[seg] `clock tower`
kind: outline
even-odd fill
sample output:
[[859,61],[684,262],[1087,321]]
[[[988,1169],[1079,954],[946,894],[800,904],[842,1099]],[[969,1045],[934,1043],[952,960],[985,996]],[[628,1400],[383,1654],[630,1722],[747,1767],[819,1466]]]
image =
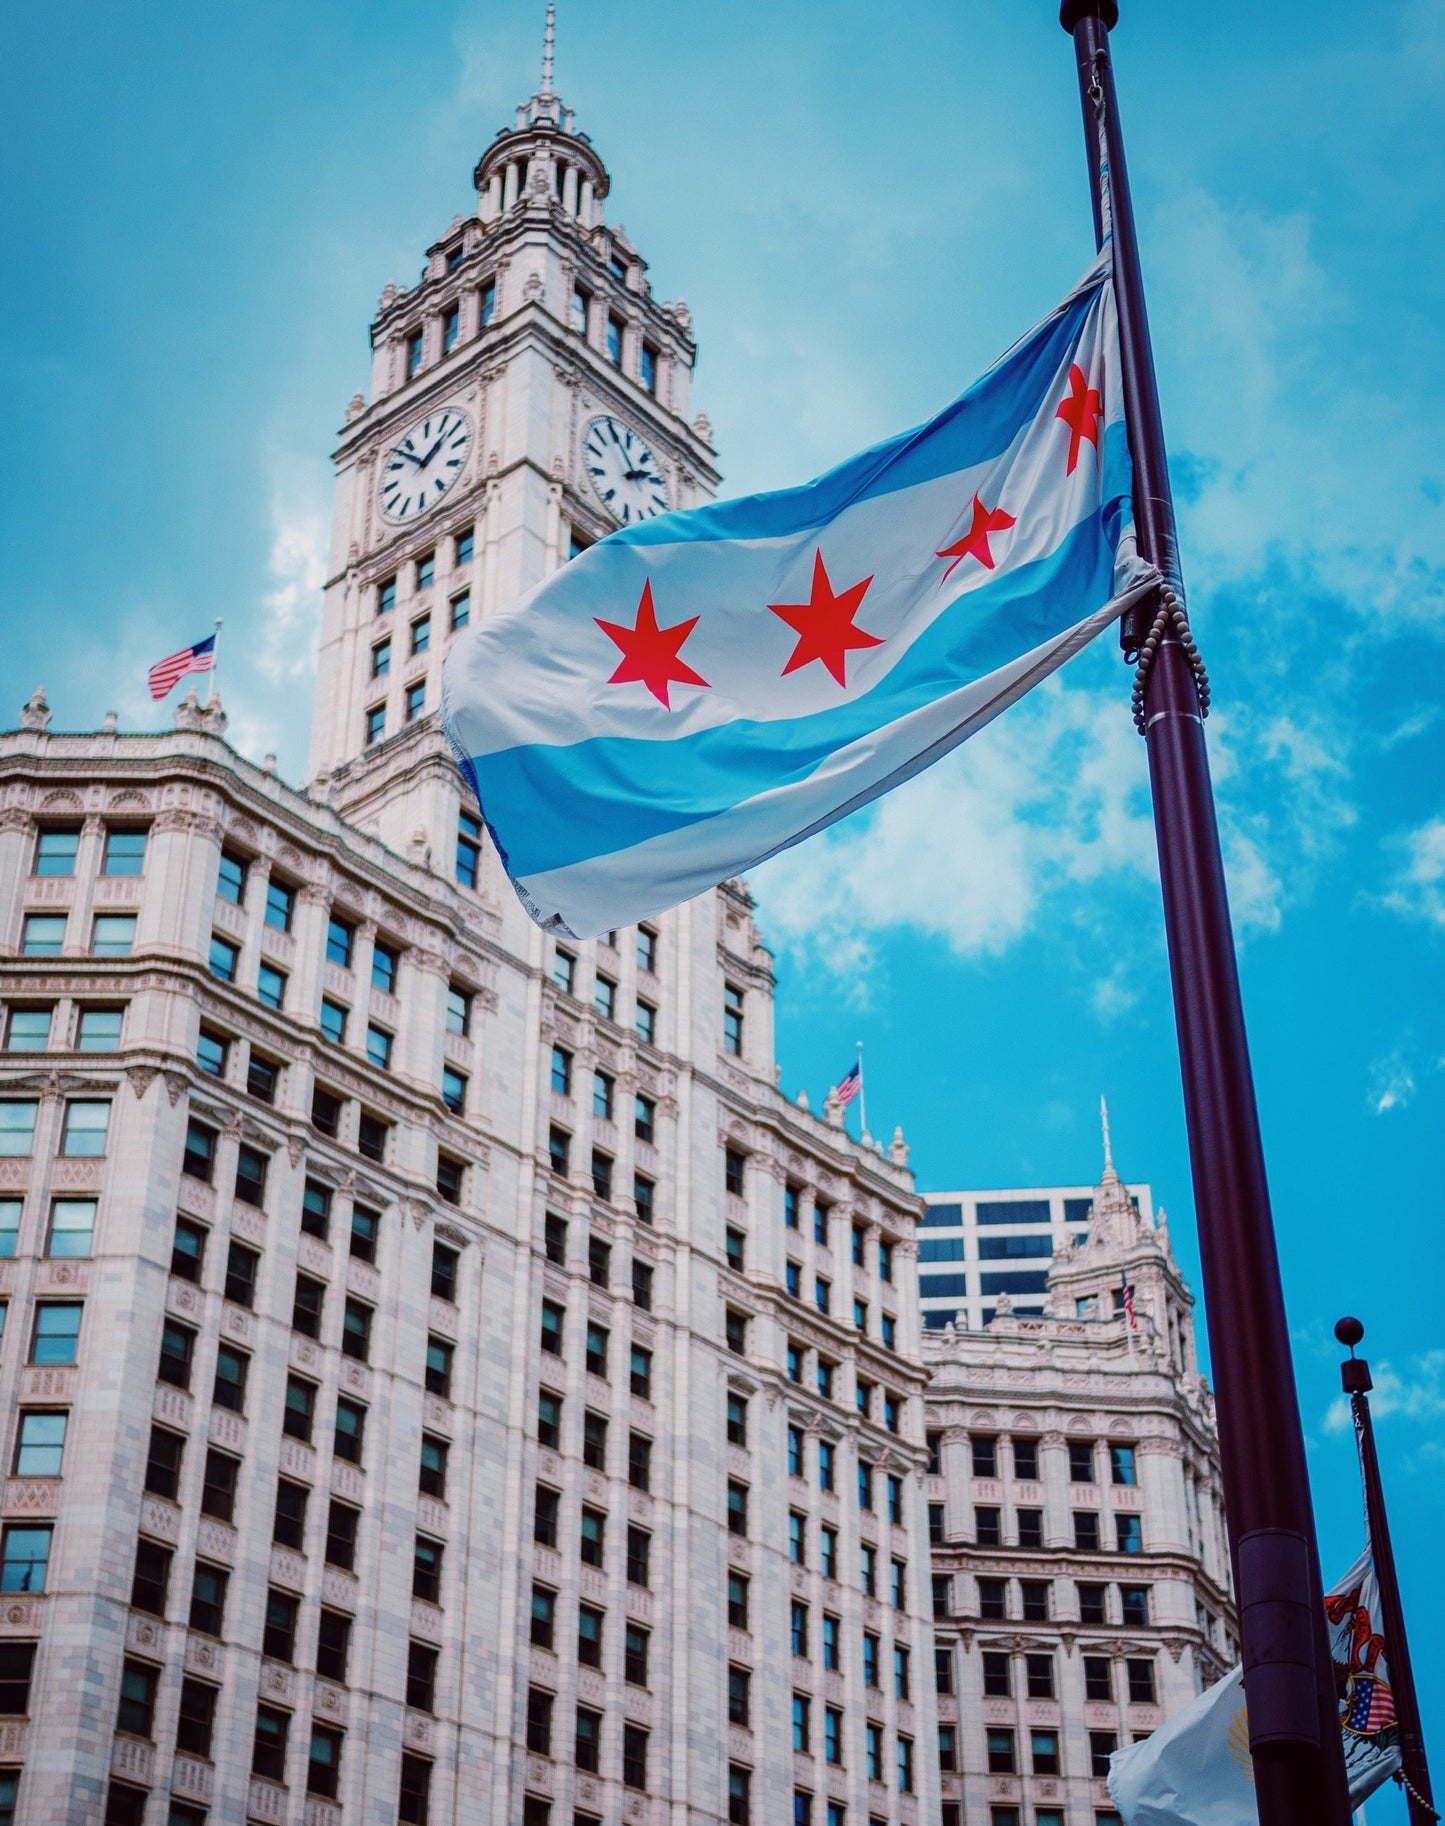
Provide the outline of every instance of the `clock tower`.
[[445,749],[437,724],[443,661],[453,636],[471,621],[506,607],[581,549],[621,525],[711,497],[719,480],[705,418],[690,419],[690,383],[696,352],[687,305],[655,299],[644,260],[621,226],[604,220],[610,178],[592,142],[553,88],[553,11],[549,6],[540,86],[481,156],[472,175],[479,201],[472,217],[457,217],[432,246],[414,287],[385,286],[372,327],[371,399],[354,396],[334,459],[337,475],[309,768],[336,804],[403,850],[450,820],[434,799],[438,772],[418,762]]

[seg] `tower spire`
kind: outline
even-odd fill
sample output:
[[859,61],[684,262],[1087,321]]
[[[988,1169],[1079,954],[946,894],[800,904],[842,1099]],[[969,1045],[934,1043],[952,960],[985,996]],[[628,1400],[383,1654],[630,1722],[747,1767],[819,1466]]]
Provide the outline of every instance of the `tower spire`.
[[554,0],[549,0],[546,11],[540,93],[544,97],[551,97],[553,90],[554,53],[555,45],[555,7]]
[[1115,1171],[1112,1156],[1110,1126],[1106,1098],[1101,1094],[1100,1101],[1100,1108],[1104,1161],[1104,1172],[1106,1177]]

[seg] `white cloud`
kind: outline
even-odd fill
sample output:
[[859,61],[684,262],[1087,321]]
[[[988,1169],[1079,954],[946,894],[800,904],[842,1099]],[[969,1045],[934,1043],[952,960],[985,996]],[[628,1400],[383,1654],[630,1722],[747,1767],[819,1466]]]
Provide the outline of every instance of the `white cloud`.
[[1385,1056],[1372,1062],[1369,1069],[1370,1087],[1367,1096],[1367,1105],[1373,1114],[1380,1115],[1405,1107],[1413,1097],[1416,1086],[1413,1069],[1400,1051],[1396,1050]]
[[[1370,1396],[1372,1415],[1377,1420],[1398,1416],[1418,1421],[1432,1421],[1445,1417],[1445,1350],[1438,1349],[1412,1356],[1401,1373],[1385,1360],[1371,1366],[1373,1386]],[[1352,1424],[1349,1399],[1341,1394],[1330,1406],[1324,1423],[1329,1431],[1342,1431]]]
[[1384,899],[1384,905],[1406,917],[1421,920],[1438,927],[1445,927],[1445,817],[1435,817],[1415,829],[1391,840],[1393,847],[1404,852],[1404,861],[1393,877]]

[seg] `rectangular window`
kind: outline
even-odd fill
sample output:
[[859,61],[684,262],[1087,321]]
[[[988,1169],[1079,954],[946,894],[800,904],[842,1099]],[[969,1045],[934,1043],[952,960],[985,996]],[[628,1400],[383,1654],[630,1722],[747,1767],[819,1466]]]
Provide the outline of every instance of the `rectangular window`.
[[795,1657],[806,1658],[808,1654],[808,1607],[806,1603],[793,1599],[790,1608],[790,1638],[791,1652]]
[[649,1733],[644,1727],[625,1722],[623,1729],[622,1771],[624,1787],[644,1792],[647,1787],[647,1769]]
[[1108,1779],[1110,1760],[1118,1747],[1117,1735],[1113,1732],[1091,1731],[1089,1737],[1091,1775],[1096,1779]]
[[33,1137],[39,1104],[34,1100],[0,1102],[0,1156],[13,1157],[29,1157],[33,1150]]
[[1106,1624],[1105,1587],[1101,1584],[1089,1584],[1079,1583],[1077,1587],[1081,1623],[1096,1626]]
[[152,1737],[155,1698],[159,1669],[126,1658],[123,1663],[119,1705],[116,1726],[118,1732],[145,1739]]
[[601,1667],[603,1658],[603,1643],[604,1613],[592,1606],[581,1604],[578,1609],[577,1654],[578,1663],[585,1666]]
[[444,1543],[417,1534],[414,1545],[412,1596],[436,1604],[440,1604]]
[[447,1463],[449,1444],[444,1438],[424,1433],[421,1440],[418,1481],[419,1492],[445,1500]]
[[65,1411],[32,1411],[20,1414],[14,1465],[14,1474],[23,1477],[52,1478],[60,1476],[68,1415]]
[[1018,1545],[1022,1548],[1036,1549],[1043,1547],[1043,1511],[1032,1508],[1021,1508],[1017,1511]]
[[286,973],[262,961],[258,966],[257,999],[264,1005],[277,1010],[283,1008],[287,981]]
[[[178,1711],[176,1738],[177,1749],[202,1758],[211,1757],[217,1688],[186,1676],[182,1682]],[[204,1826],[204,1815],[197,1810],[194,1826]],[[183,1814],[174,1826],[192,1826]],[[174,1820],[176,1805],[172,1803],[172,1815]]]
[[104,1156],[111,1105],[110,1100],[73,1100],[66,1103],[60,1152],[61,1156],[91,1158]]
[[55,1199],[52,1204],[46,1254],[51,1258],[86,1258],[91,1254],[92,1237],[98,1203],[93,1199]]
[[394,1036],[386,1030],[374,1023],[368,1023],[366,1038],[366,1054],[371,1064],[381,1070],[390,1070],[394,1040]]
[[408,1657],[406,1687],[406,1704],[412,1709],[428,1713],[435,1710],[436,1677],[440,1650],[427,1644],[413,1640],[408,1642]]
[[1100,1547],[1098,1512],[1089,1510],[1073,1511],[1074,1544],[1076,1551],[1097,1552]]
[[575,1713],[574,1764],[580,1770],[596,1774],[600,1768],[601,1714],[591,1708],[578,1706]]
[[287,1380],[283,1416],[283,1433],[310,1444],[314,1423],[316,1385],[291,1374]]
[[273,1542],[301,1551],[304,1546],[305,1523],[309,1492],[306,1486],[281,1478],[278,1482],[273,1519]]
[[610,1202],[612,1194],[613,1159],[601,1150],[593,1148],[591,1159],[591,1176],[594,1195],[600,1202]]
[[350,970],[352,963],[355,932],[351,924],[333,914],[329,917],[326,947],[326,956],[328,961],[340,968]]
[[970,1441],[971,1453],[972,1476],[992,1479],[998,1475],[997,1460],[997,1440],[991,1437],[972,1436]]
[[626,1582],[645,1589],[650,1585],[650,1532],[640,1527],[629,1525],[626,1532]]
[[948,1647],[939,1646],[935,1650],[935,1676],[936,1690],[941,1694],[950,1695],[955,1691],[953,1653]]
[[1094,1480],[1094,1457],[1092,1443],[1084,1441],[1073,1441],[1068,1444],[1070,1481],[1092,1483]]
[[1007,1652],[986,1649],[982,1656],[984,1697],[1011,1697],[1011,1658]]
[[[157,1379],[183,1389],[189,1389],[196,1331],[168,1318],[163,1323]],[[38,1310],[37,1323],[46,1310],[42,1307]]]
[[451,1399],[452,1387],[454,1348],[451,1342],[429,1333],[427,1340],[424,1379],[426,1390],[445,1399]]
[[1085,1699],[1097,1701],[1112,1701],[1111,1661],[1105,1656],[1084,1656]]
[[1025,1658],[1028,1697],[1032,1699],[1053,1699],[1055,1695],[1054,1664],[1052,1655],[1047,1653],[1029,1653]]
[[895,1475],[889,1475],[886,1486],[887,1500],[887,1513],[890,1524],[902,1526],[904,1521],[903,1504],[903,1486],[902,1479]]
[[12,1258],[16,1254],[20,1221],[23,1209],[23,1199],[15,1197],[0,1197],[0,1258]]
[[341,1759],[344,1733],[331,1727],[313,1724],[311,1733],[307,1777],[307,1793],[333,1799],[338,1791]]
[[623,324],[617,317],[608,314],[605,327],[605,351],[607,359],[614,367],[620,367],[622,358]]
[[358,1116],[357,1145],[358,1151],[363,1157],[378,1162],[384,1161],[386,1156],[386,1144],[390,1126],[387,1122],[363,1110]]
[[1117,1551],[1128,1554],[1140,1554],[1143,1548],[1141,1519],[1138,1515],[1126,1514],[1116,1514],[1114,1518]]
[[865,1687],[876,1690],[880,1685],[880,1645],[879,1638],[871,1632],[865,1632],[863,1638],[863,1671]]
[[543,1352],[560,1358],[563,1353],[563,1339],[565,1319],[565,1308],[555,1302],[544,1300],[541,1307],[541,1321],[540,1342]]
[[215,1637],[222,1635],[229,1574],[225,1568],[198,1561],[194,1569],[188,1621],[190,1629]]
[[940,1726],[938,1735],[939,1749],[939,1767],[942,1772],[955,1772],[957,1768],[956,1726]]
[[652,1352],[644,1347],[633,1344],[631,1348],[630,1375],[630,1388],[633,1395],[649,1402],[652,1398]]
[[657,352],[652,345],[644,342],[641,346],[639,357],[639,375],[642,386],[649,393],[656,394],[657,362]]
[[594,1117],[609,1121],[613,1120],[614,1106],[615,1080],[611,1074],[594,1069],[592,1105]]
[[907,1569],[906,1562],[895,1557],[891,1562],[890,1600],[893,1608],[899,1611],[905,1610],[907,1606]]
[[201,1504],[202,1513],[229,1524],[233,1519],[241,1460],[212,1447],[207,1449]]
[[727,1610],[729,1627],[745,1632],[749,1631],[749,1581],[747,1577],[730,1571],[727,1576]]
[[282,1068],[276,1063],[260,1055],[253,1048],[249,1054],[247,1068],[247,1092],[250,1097],[269,1105],[275,1104]]
[[238,1413],[244,1412],[245,1397],[250,1358],[249,1354],[223,1342],[218,1346],[213,1387],[213,1404]]
[[857,1487],[859,1508],[870,1511],[873,1507],[873,1466],[860,1459],[857,1470]]
[[1154,1661],[1147,1659],[1129,1659],[1126,1663],[1130,1703],[1156,1705],[1157,1699]]
[[460,314],[458,304],[453,304],[444,312],[442,320],[442,342],[444,354],[449,354],[456,348],[460,333]]
[[480,879],[482,826],[480,818],[461,808],[458,814],[458,831],[456,840],[454,864],[456,880],[462,887],[476,889]]
[[746,1355],[747,1345],[747,1321],[745,1315],[732,1308],[727,1308],[725,1314],[725,1340],[728,1348],[733,1354]]
[[555,1548],[558,1544],[558,1522],[560,1506],[560,1497],[558,1492],[539,1484],[535,1489],[533,1539],[544,1545]]
[[630,1486],[645,1492],[650,1491],[652,1440],[633,1430],[629,1435],[628,1473]]
[[860,1586],[864,1597],[875,1598],[877,1594],[876,1565],[876,1550],[872,1545],[864,1544],[860,1546]]
[[806,1535],[807,1517],[797,1512],[789,1512],[789,1551],[790,1563],[801,1566],[806,1565]]
[[1014,1731],[1008,1728],[994,1727],[986,1731],[987,1766],[989,1774],[1012,1774],[1016,1772],[1017,1762]]
[[168,1592],[168,1585],[173,1554],[172,1550],[143,1538],[138,1541],[130,1602],[132,1607],[159,1617],[164,1617]]
[[901,1645],[895,1645],[893,1652],[894,1662],[894,1687],[895,1697],[906,1702],[910,1697],[910,1671],[909,1650]]
[[237,1200],[258,1207],[264,1203],[268,1158],[264,1153],[243,1142],[238,1149],[234,1194]]
[[608,1424],[607,1418],[592,1411],[585,1411],[583,1425],[583,1462],[590,1469],[606,1472],[606,1448]]
[[108,828],[106,834],[101,872],[105,876],[140,876],[143,872],[147,833],[145,829]]
[[[371,677],[380,678],[389,675],[391,669],[392,643],[390,635],[373,646],[371,650]],[[384,728],[384,707],[382,707],[382,716]]]
[[868,1778],[871,1782],[881,1782],[883,1778],[883,1759],[882,1726],[869,1722],[865,1728],[865,1765]]
[[837,1577],[838,1536],[836,1530],[830,1527],[822,1526],[819,1532],[819,1569],[825,1580],[835,1581]]
[[22,953],[26,956],[59,956],[64,942],[67,916],[30,914],[25,917],[22,946]]
[[1023,1580],[1020,1585],[1022,1604],[1022,1616],[1025,1621],[1043,1622],[1049,1620],[1049,1584],[1045,1581],[1035,1581]]
[[123,1008],[104,1008],[90,1007],[81,1009],[77,1027],[76,1050],[88,1052],[106,1052],[116,1050],[120,1041],[124,1012]]
[[290,1714],[272,1707],[263,1705],[258,1706],[253,1744],[251,1769],[253,1774],[279,1783],[284,1779],[287,1743],[289,1735]]
[[1006,1580],[991,1578],[979,1578],[978,1583],[980,1618],[987,1621],[1004,1620],[1007,1615],[1006,1603],[1007,1589]]
[[745,1729],[750,1728],[750,1671],[746,1668],[730,1664],[728,1671],[728,1720],[730,1724]]
[[439,1195],[448,1203],[459,1205],[462,1199],[464,1169],[462,1163],[444,1153],[438,1152],[436,1187]]
[[810,1701],[807,1695],[795,1693],[792,1697],[791,1713],[792,1725],[792,1748],[796,1754],[807,1755],[810,1751]]
[[562,1397],[543,1389],[538,1396],[538,1442],[552,1451],[560,1449],[560,1436],[562,1405]]
[[410,635],[410,650],[412,657],[429,651],[431,637],[431,615],[426,613],[411,624]]
[[725,1230],[725,1254],[728,1265],[732,1271],[740,1274],[744,1271],[746,1237],[744,1232],[734,1226],[727,1226]]
[[745,1182],[746,1156],[738,1150],[730,1147],[725,1149],[724,1176],[725,1189],[729,1194],[740,1197],[745,1196]]
[[456,632],[469,625],[471,599],[469,590],[463,590],[451,598],[449,604],[449,618],[451,631]]
[[275,1588],[268,1588],[264,1615],[262,1651],[265,1656],[288,1664],[294,1661],[295,1638],[299,1612],[299,1599]]
[[319,1337],[326,1284],[313,1276],[297,1273],[293,1301],[292,1329],[314,1339]]
[[998,1546],[1002,1544],[1001,1513],[999,1508],[992,1506],[975,1506],[975,1543],[980,1546]]
[[[370,706],[365,713],[365,745],[370,746],[381,740],[385,733],[386,719],[386,705],[383,703]],[[389,655],[389,641],[387,645]]]
[[824,1613],[822,1620],[821,1636],[823,1668],[827,1671],[838,1672],[841,1668],[841,1624],[837,1617]]
[[34,876],[69,876],[74,875],[80,832],[77,827],[41,830],[38,834],[32,870]]
[[655,1182],[645,1174],[636,1172],[633,1181],[633,1198],[637,1216],[640,1221],[650,1225],[654,1222],[655,1210]]
[[610,1271],[611,1245],[595,1236],[589,1238],[588,1257],[589,1277],[592,1284],[605,1289],[610,1285]]
[[1135,1486],[1137,1482],[1136,1470],[1135,1447],[1129,1444],[1110,1444],[1109,1449],[1112,1483],[1121,1486]]
[[352,1257],[370,1263],[375,1263],[380,1223],[380,1212],[361,1204],[353,1204],[349,1246],[349,1252]]
[[564,1179],[568,1176],[570,1165],[570,1136],[567,1131],[554,1124],[549,1128],[549,1165],[553,1174]]
[[637,1035],[645,1044],[655,1044],[656,1036],[657,1010],[653,1005],[639,998],[635,1004],[634,1027]]
[[581,1513],[580,1540],[580,1558],[582,1563],[601,1568],[605,1563],[605,1535],[606,1517],[604,1513],[584,1506]]
[[747,1486],[735,1480],[729,1480],[727,1487],[727,1531],[734,1536],[746,1537],[748,1532],[748,1504],[749,1492]]
[[594,980],[594,1007],[601,1016],[609,1021],[615,1018],[616,985],[611,979],[599,973]]
[[1030,1732],[1031,1763],[1033,1774],[1043,1776],[1057,1776],[1059,1772],[1059,1733],[1055,1730],[1035,1729]]
[[6,1033],[6,1050],[12,1052],[43,1052],[48,1044],[53,1013],[53,1006],[26,1008],[13,1008],[10,1013]]
[[555,1646],[555,1631],[556,1592],[533,1583],[531,1594],[530,1640],[533,1645],[550,1650]]
[[354,1464],[362,1463],[367,1410],[365,1406],[346,1397],[338,1397],[334,1433],[334,1452],[336,1457]]
[[144,1482],[146,1491],[170,1500],[176,1499],[185,1444],[185,1437],[158,1426],[152,1426]]
[[551,1736],[554,1695],[532,1686],[527,1694],[526,1741],[528,1750],[537,1755],[551,1756]]
[[741,1056],[743,1048],[744,1026],[744,992],[731,984],[725,984],[723,994],[723,1043],[725,1052],[734,1056]]

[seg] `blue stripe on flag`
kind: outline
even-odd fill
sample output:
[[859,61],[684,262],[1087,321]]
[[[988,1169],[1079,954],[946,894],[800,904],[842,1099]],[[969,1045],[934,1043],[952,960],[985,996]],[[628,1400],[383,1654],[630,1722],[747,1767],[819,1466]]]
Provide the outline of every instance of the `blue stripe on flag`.
[[[960,597],[914,642],[898,665],[867,694],[790,722],[742,719],[667,741],[605,736],[566,746],[527,745],[471,759],[467,771],[490,826],[509,833],[507,864],[513,876],[530,877],[621,850],[719,815],[760,794],[808,776],[839,749],[1009,662],[1074,624],[1082,602],[1106,602],[1111,595],[1120,503],[1116,502],[1077,525],[1055,551]],[[538,819],[538,806],[566,807],[565,816]]]

